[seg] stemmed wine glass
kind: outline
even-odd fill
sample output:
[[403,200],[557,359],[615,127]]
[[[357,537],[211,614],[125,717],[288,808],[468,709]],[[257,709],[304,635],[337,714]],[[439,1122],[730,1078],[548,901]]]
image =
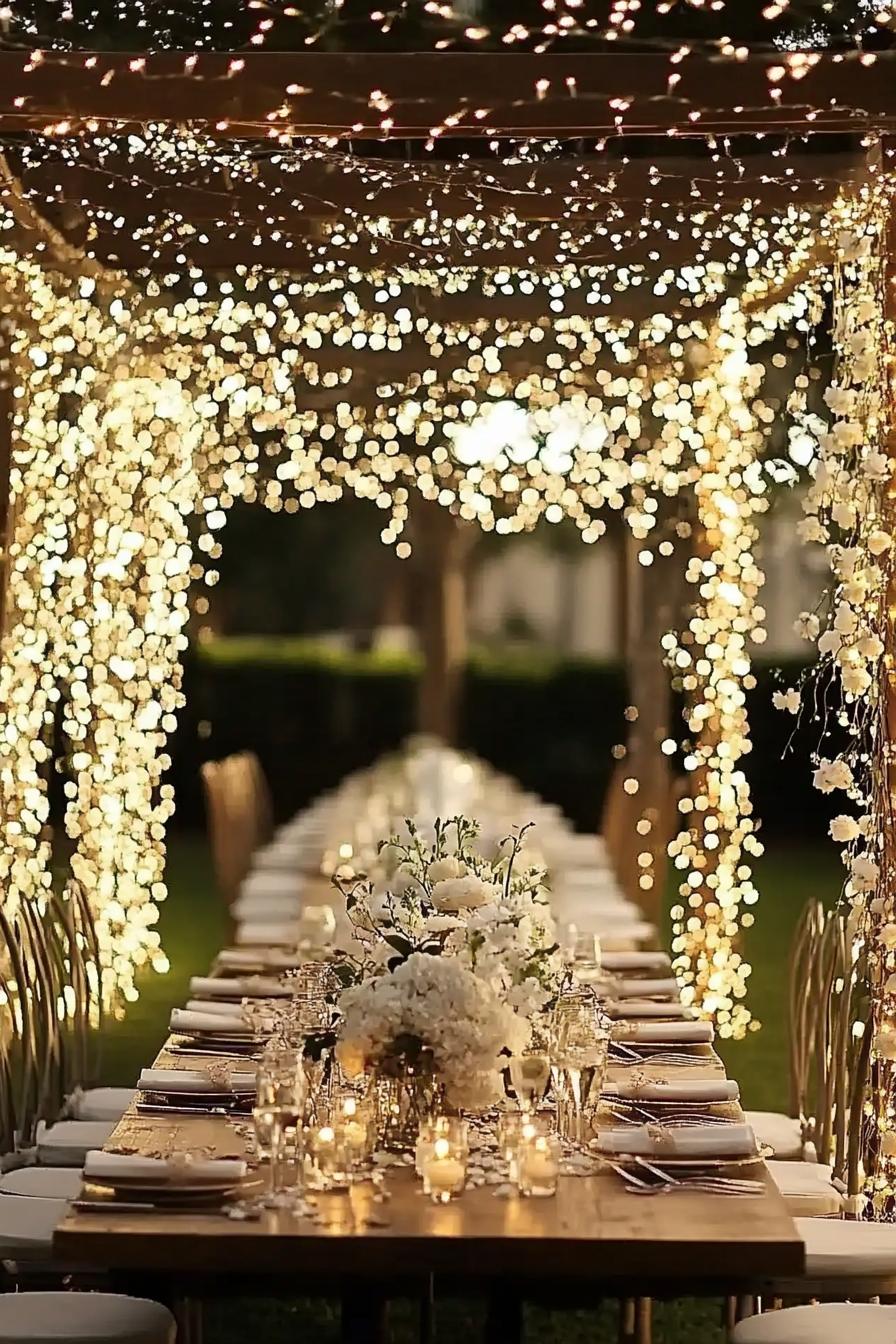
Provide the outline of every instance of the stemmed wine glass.
[[543,1096],[550,1077],[550,1059],[547,1049],[539,1049],[534,1041],[529,1049],[517,1055],[511,1056],[509,1064],[510,1079],[521,1111],[528,1113],[534,1112]]

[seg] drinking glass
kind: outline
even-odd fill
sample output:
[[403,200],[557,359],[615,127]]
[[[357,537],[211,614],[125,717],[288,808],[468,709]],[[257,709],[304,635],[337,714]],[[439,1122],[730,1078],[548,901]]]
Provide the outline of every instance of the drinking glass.
[[542,1096],[550,1077],[550,1059],[547,1050],[532,1049],[518,1055],[511,1056],[509,1067],[511,1081],[519,1106],[523,1112],[532,1112]]
[[[297,1188],[301,1188],[301,1174],[303,1166],[303,1134],[307,1087],[301,1057],[294,1050],[268,1049],[259,1063],[256,1074],[256,1112],[260,1113],[260,1124],[275,1125],[272,1117],[276,1116],[277,1143],[272,1145],[272,1165],[279,1167],[291,1159],[295,1167]],[[277,1172],[281,1182],[278,1193],[284,1194],[283,1173]],[[285,1197],[280,1203],[289,1202]]]
[[329,997],[338,986],[332,964],[321,960],[308,960],[295,970],[288,973],[287,982],[291,991],[291,1012],[295,1031],[302,1036],[323,1030],[329,1026],[332,1013]]
[[284,1133],[283,1116],[278,1106],[264,1102],[253,1109],[256,1153],[259,1159],[268,1163],[268,1189],[261,1202],[264,1206],[273,1208],[280,1207],[286,1202],[286,1191],[283,1177]]
[[[561,1070],[567,1082],[574,1109],[572,1136],[581,1143],[583,1137],[583,1114],[592,1097],[599,1094],[605,1076],[609,1039],[609,1023],[595,1002],[575,996],[565,1003],[562,999],[555,1017],[555,1030],[552,1055],[552,1070]],[[561,1132],[565,1132],[565,1125],[560,1125]]]
[[332,905],[320,903],[304,905],[300,913],[298,924],[298,949],[304,958],[318,960],[325,956],[335,937],[336,927],[335,914]]

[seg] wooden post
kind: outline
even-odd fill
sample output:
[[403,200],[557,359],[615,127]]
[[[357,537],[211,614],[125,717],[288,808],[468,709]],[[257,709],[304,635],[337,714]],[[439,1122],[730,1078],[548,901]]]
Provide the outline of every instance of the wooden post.
[[[672,558],[660,558],[658,567],[644,568],[637,558],[643,546],[626,527],[624,546],[624,640],[629,704],[638,713],[630,728],[621,774],[638,782],[637,794],[616,793],[622,810],[614,865],[627,896],[641,905],[647,917],[656,922],[661,918],[666,872],[666,847],[674,826],[673,778],[661,743],[670,736],[671,696],[669,671],[665,665],[661,643],[662,635],[676,624],[676,597]],[[641,854],[652,856],[649,868],[638,863]]]
[[418,693],[418,727],[420,731],[437,737],[448,744],[457,740],[464,669],[467,651],[466,622],[466,570],[472,529],[437,503],[421,500],[415,505],[414,543],[419,579],[419,594],[422,604],[419,621],[420,639],[424,662]]
[[[886,567],[887,583],[880,620],[884,645],[880,676],[880,708],[876,726],[873,771],[874,824],[881,839],[879,887],[875,894],[888,901],[896,890],[896,558],[891,547],[876,563]],[[882,1151],[881,1132],[892,1131],[896,1101],[896,1062],[875,1051],[871,1066],[866,1104],[870,1110],[870,1121],[863,1125],[862,1158],[867,1188],[874,1189],[879,1183],[886,1192],[884,1198],[875,1190],[874,1217],[890,1221],[894,1212],[891,1192],[896,1178],[896,1161]],[[880,528],[891,535],[896,533],[896,216],[888,220],[883,282],[883,330],[888,374],[884,447],[889,457],[891,477],[881,494]],[[892,1022],[896,999],[890,986],[891,960],[875,945],[882,916],[870,921],[869,973],[871,1000],[871,1021],[868,1029],[875,1035]]]
[[13,407],[11,362],[9,357],[10,331],[0,331],[0,642],[6,633],[8,612],[9,552],[14,523],[10,489],[12,446],[12,423]]

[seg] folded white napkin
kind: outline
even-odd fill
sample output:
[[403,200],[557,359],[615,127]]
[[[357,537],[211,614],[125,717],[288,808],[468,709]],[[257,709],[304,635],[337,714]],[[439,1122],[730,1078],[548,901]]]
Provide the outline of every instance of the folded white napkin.
[[214,1011],[192,1011],[184,1009],[173,1009],[170,1018],[170,1030],[174,1032],[199,1033],[215,1033],[223,1035],[250,1035],[250,1029],[236,1005],[230,1005],[233,1011],[229,1013]]
[[666,998],[677,1000],[679,993],[679,985],[677,980],[673,978],[654,979],[638,978],[623,978],[617,981],[615,988],[616,997],[620,999],[630,999]]
[[597,1139],[597,1150],[607,1154],[631,1154],[656,1158],[669,1157],[736,1157],[749,1156],[757,1152],[755,1136],[751,1127],[746,1124],[714,1125],[699,1125],[677,1128],[667,1128],[658,1123],[643,1126],[621,1127],[599,1131]]
[[244,998],[290,998],[292,992],[288,985],[282,984],[276,977],[254,976],[244,976],[235,978],[191,977],[189,988],[191,997],[206,1000],[225,998],[238,1000]]
[[612,1035],[614,1041],[651,1044],[710,1043],[714,1040],[714,1028],[712,1023],[707,1021],[631,1022],[623,1021],[615,1024]]
[[301,875],[295,872],[261,871],[252,870],[242,882],[240,888],[240,898],[256,897],[269,899],[278,897],[291,900],[297,905],[300,900],[303,883]]
[[142,1090],[170,1093],[219,1093],[230,1092],[243,1094],[255,1092],[256,1082],[254,1072],[222,1069],[222,1078],[214,1077],[215,1070],[155,1068],[142,1069],[137,1086]]
[[692,1020],[694,1010],[678,1002],[656,1002],[645,1000],[628,999],[623,1001],[607,1004],[607,1010],[612,1018],[619,1020]]
[[604,952],[627,951],[636,948],[638,944],[656,939],[657,933],[655,926],[645,921],[628,924],[624,923],[602,925],[595,919],[593,928],[600,938],[604,964],[609,968]]
[[95,1150],[88,1152],[84,1168],[85,1180],[116,1183],[157,1181],[174,1184],[195,1184],[202,1183],[228,1185],[237,1183],[246,1177],[247,1167],[245,1161],[237,1159],[197,1159],[186,1161],[144,1157],[139,1155],[111,1153]]
[[232,1019],[238,1014],[242,1017],[239,1004],[216,1000],[191,999],[186,1002],[183,1011],[208,1015],[212,1014],[218,1017]]
[[225,969],[238,970],[250,969],[260,964],[272,970],[281,970],[292,969],[298,966],[300,958],[296,951],[274,948],[233,947],[221,950],[216,959],[219,966]]
[[[626,1100],[682,1102],[690,1103],[735,1102],[740,1096],[737,1082],[722,1077],[651,1079],[640,1077],[623,1076],[618,1078],[613,1073],[605,1084],[607,1094]],[[626,1074],[630,1075],[632,1071],[627,1069]]]
[[607,971],[624,974],[630,972],[653,970],[667,970],[671,964],[670,957],[666,952],[657,950],[628,950],[612,951],[602,947],[602,965]]

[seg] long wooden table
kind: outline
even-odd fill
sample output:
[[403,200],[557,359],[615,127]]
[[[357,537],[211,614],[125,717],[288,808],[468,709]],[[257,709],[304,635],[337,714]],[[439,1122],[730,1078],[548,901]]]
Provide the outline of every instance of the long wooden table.
[[[555,1199],[501,1198],[489,1186],[472,1189],[446,1207],[430,1203],[408,1169],[390,1169],[385,1185],[392,1198],[375,1204],[370,1183],[319,1198],[325,1226],[281,1211],[268,1211],[257,1221],[235,1221],[219,1213],[71,1212],[56,1232],[56,1251],[63,1260],[176,1280],[189,1274],[222,1285],[226,1280],[255,1281],[260,1291],[274,1292],[276,1278],[295,1292],[303,1282],[337,1281],[343,1288],[398,1274],[413,1279],[436,1274],[471,1286],[511,1280],[525,1290],[556,1282],[592,1291],[669,1296],[747,1292],[765,1277],[798,1277],[804,1267],[803,1245],[779,1193],[765,1172],[766,1189],[760,1197],[736,1198],[684,1190],[642,1198],[629,1192],[616,1174],[561,1178]],[[245,1141],[225,1117],[140,1116],[131,1108],[107,1146],[151,1156],[193,1151],[204,1156],[245,1156]],[[156,1061],[160,1067],[196,1067],[197,1060],[164,1049]],[[744,1174],[764,1174],[757,1164]]]

